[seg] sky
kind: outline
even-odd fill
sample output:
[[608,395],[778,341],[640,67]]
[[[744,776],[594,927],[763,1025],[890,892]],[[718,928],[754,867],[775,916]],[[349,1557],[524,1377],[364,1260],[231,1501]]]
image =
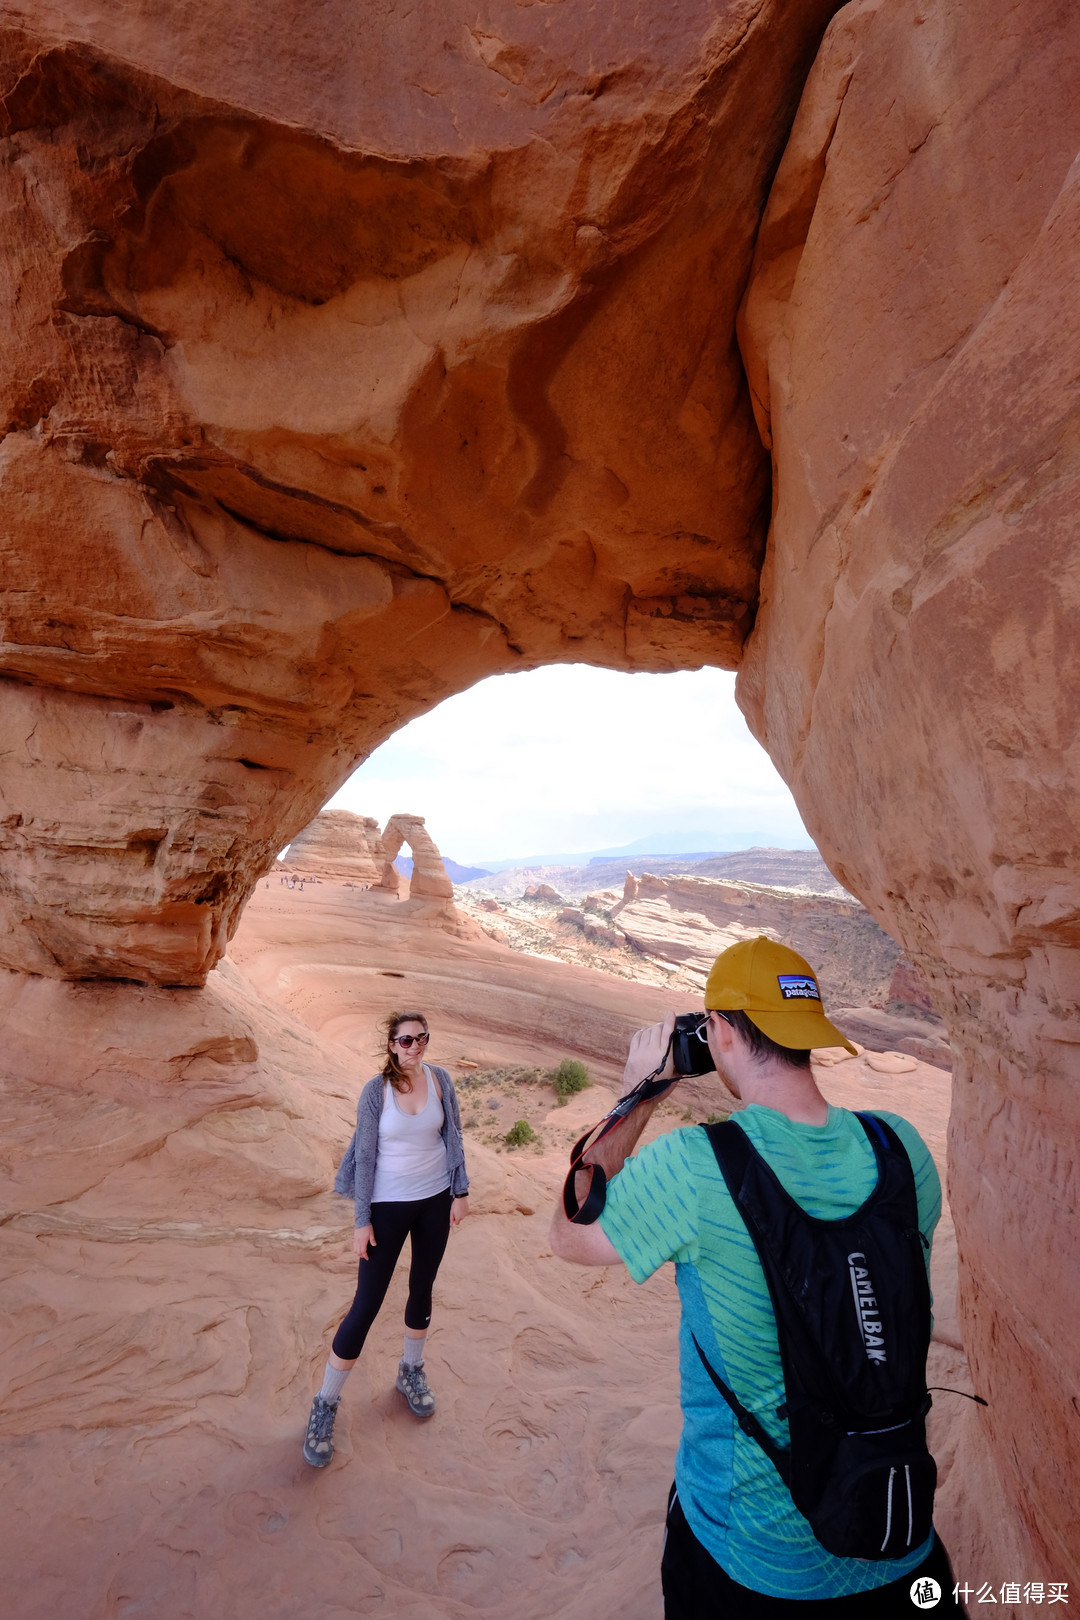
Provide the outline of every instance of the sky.
[[734,673],[710,669],[661,675],[629,674],[582,665],[563,665],[486,679],[405,726],[371,755],[327,805],[386,820],[395,811],[421,815],[442,854],[464,864],[557,853],[586,853],[654,837],[651,853],[666,852],[665,839],[684,833],[709,835],[697,849],[736,850],[756,845],[812,848],[787,788],[748,729],[734,701]]

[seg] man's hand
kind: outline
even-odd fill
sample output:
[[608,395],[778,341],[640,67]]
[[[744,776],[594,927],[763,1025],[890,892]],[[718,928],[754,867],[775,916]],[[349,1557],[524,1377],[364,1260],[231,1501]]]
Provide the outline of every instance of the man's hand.
[[[598,1223],[582,1226],[567,1221],[561,1197],[556,1203],[550,1235],[553,1253],[562,1259],[585,1265],[613,1264],[621,1258]],[[641,1029],[632,1037],[629,1054],[624,1070],[624,1096],[650,1075],[677,1081],[668,1053],[676,1017],[672,1012],[660,1023]],[[670,1086],[655,1097],[638,1105],[598,1143],[584,1153],[582,1162],[587,1165],[600,1165],[609,1179],[617,1175],[632,1152],[656,1106],[670,1092]],[[588,1177],[579,1169],[574,1180],[577,1199],[584,1200],[588,1188]]]
[[354,1228],[353,1245],[354,1252],[364,1261],[368,1258],[369,1245],[374,1248],[375,1242],[372,1225],[367,1225],[363,1227]]
[[[669,1049],[676,1015],[671,1012],[662,1022],[639,1030],[632,1037],[629,1054],[624,1070],[624,1095],[663,1065],[659,1078],[672,1077],[672,1086],[677,1082],[669,1055],[665,1064],[665,1052]],[[630,1155],[655,1109],[671,1090],[670,1086],[661,1093],[636,1107],[597,1144],[585,1152],[582,1162],[587,1165],[600,1164],[609,1179],[616,1174]],[[577,1185],[578,1197],[585,1197],[585,1178],[581,1177]]]
[[659,1070],[658,1078],[676,1078],[670,1051],[675,1022],[675,1013],[669,1013],[662,1022],[638,1030],[632,1037],[627,1061],[624,1070],[624,1095],[648,1076]]

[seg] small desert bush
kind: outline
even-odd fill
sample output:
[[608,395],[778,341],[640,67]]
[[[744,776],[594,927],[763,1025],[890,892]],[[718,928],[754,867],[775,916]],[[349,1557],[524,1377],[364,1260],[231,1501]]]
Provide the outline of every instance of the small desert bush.
[[564,1104],[569,1096],[587,1088],[591,1083],[586,1065],[578,1060],[565,1058],[547,1077],[556,1092],[560,1106]]
[[490,1086],[504,1086],[522,1083],[536,1083],[544,1078],[542,1071],[538,1067],[504,1065],[479,1070],[467,1078],[457,1082],[458,1089],[479,1089]]
[[537,1136],[527,1121],[520,1118],[506,1134],[505,1139],[506,1144],[512,1147],[520,1147],[537,1140]]

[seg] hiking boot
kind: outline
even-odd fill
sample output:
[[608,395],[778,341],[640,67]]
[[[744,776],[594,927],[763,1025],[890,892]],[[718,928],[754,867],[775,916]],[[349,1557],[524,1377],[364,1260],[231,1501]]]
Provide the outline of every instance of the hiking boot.
[[433,1415],[435,1410],[435,1398],[428,1385],[424,1370],[423,1363],[411,1365],[401,1360],[396,1381],[396,1389],[404,1395],[413,1414],[420,1418],[427,1418]]
[[308,1464],[315,1467],[324,1467],[330,1463],[334,1455],[333,1430],[339,1402],[327,1400],[317,1394],[314,1398],[303,1448],[303,1457]]

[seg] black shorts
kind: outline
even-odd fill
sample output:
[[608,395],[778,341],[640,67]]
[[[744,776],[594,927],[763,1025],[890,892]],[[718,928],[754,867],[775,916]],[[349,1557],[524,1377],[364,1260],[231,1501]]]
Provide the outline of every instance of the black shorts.
[[964,1615],[963,1607],[953,1598],[954,1579],[945,1548],[936,1536],[928,1556],[916,1570],[875,1590],[835,1598],[802,1600],[772,1597],[749,1589],[732,1580],[690,1530],[673,1485],[669,1498],[666,1536],[661,1570],[666,1620],[781,1620],[781,1616],[806,1620],[911,1620],[923,1611],[912,1602],[911,1587],[918,1579],[933,1578],[942,1590],[940,1600],[930,1613],[934,1615]]

